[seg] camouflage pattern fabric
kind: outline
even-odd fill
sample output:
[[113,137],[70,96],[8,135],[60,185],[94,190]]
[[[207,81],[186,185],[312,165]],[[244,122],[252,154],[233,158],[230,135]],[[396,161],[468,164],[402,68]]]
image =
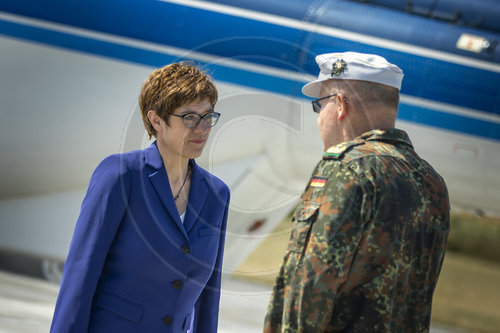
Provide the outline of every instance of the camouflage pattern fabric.
[[416,154],[406,133],[397,129],[386,130],[372,130],[350,141],[332,147],[323,154],[323,158],[317,165],[292,218],[293,227],[285,256],[275,284],[265,321],[264,332],[429,332],[432,298],[442,264],[449,230],[449,201],[446,185],[437,172]]

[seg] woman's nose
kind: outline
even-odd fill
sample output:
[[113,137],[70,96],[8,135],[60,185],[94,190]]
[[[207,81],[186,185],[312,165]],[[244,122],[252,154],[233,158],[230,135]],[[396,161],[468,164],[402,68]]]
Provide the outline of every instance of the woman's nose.
[[206,132],[210,127],[206,124],[204,120],[202,119],[197,126],[195,126],[193,130],[196,132]]

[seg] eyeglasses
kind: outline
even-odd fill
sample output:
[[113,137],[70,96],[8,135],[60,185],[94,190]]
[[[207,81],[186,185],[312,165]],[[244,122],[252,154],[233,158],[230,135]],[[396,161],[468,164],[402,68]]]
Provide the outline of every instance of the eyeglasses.
[[336,96],[338,94],[332,94],[312,101],[311,103],[312,103],[313,110],[315,113],[319,113],[320,112],[322,107],[320,101],[321,101],[328,98]]
[[209,127],[212,127],[216,125],[219,119],[220,115],[220,113],[216,112],[209,112],[201,116],[201,115],[195,113],[190,113],[182,115],[171,113],[168,114],[181,118],[185,127],[189,128],[193,128],[197,126],[203,118],[204,123]]

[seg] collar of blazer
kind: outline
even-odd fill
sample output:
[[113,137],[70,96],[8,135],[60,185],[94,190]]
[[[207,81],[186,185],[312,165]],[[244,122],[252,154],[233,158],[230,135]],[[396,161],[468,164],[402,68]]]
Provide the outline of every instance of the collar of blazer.
[[169,179],[160,154],[155,141],[149,147],[144,150],[145,163],[152,168],[148,176],[152,183],[155,190],[161,201],[169,213],[173,221],[175,221],[179,228],[186,236],[189,231],[200,216],[200,213],[207,196],[208,188],[205,171],[197,165],[193,159],[190,160],[192,167],[191,183],[189,196],[184,223],[181,222],[170,187]]

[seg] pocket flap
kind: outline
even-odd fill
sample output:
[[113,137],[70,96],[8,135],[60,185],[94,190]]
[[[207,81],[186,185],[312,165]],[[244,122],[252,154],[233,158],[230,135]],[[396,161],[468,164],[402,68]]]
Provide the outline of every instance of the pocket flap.
[[115,294],[107,292],[101,292],[98,297],[95,305],[101,308],[114,313],[137,324],[140,322],[142,315],[143,311],[143,307],[139,304]]
[[318,210],[320,206],[319,204],[312,202],[303,202],[298,205],[293,215],[292,220],[292,221],[303,222],[308,221]]
[[198,231],[198,236],[200,237],[212,235],[216,235],[220,234],[220,227],[216,227],[209,226],[205,227],[201,227]]
[[305,202],[298,205],[292,217],[293,225],[288,246],[288,250],[292,252],[302,253],[308,241],[309,233],[312,225],[313,219],[315,215],[319,209],[320,205],[316,203],[310,202]]

